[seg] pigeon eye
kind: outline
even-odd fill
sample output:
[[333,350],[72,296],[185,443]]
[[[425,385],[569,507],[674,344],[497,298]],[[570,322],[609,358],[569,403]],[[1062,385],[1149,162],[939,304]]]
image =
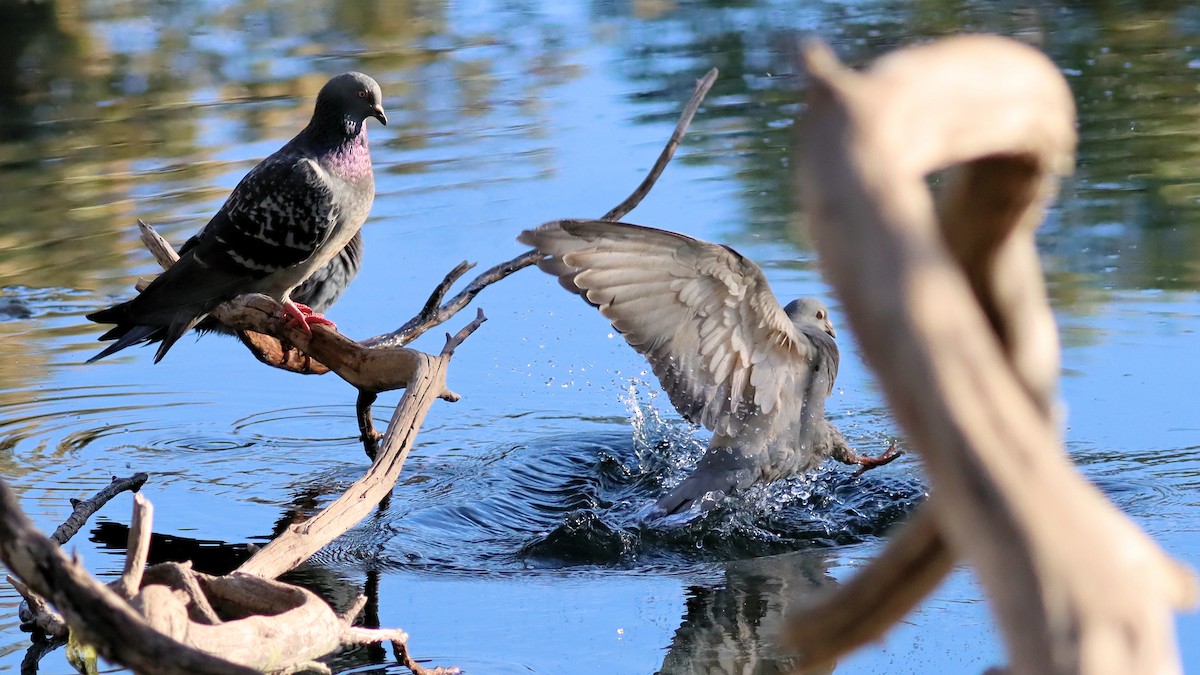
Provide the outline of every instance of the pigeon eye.
[[826,318],[825,313],[824,311],[819,310],[816,315],[817,320],[823,320]]
[[368,94],[369,93],[365,90],[360,90],[356,93],[358,97],[363,99],[367,98]]

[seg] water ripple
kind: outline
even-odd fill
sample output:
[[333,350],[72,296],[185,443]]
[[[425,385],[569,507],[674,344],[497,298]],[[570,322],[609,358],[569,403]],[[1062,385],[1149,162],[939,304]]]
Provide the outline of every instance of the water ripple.
[[643,522],[642,514],[705,448],[689,424],[668,420],[652,405],[633,405],[633,433],[629,429],[541,436],[523,443],[492,447],[475,456],[457,457],[450,461],[414,456],[385,509],[326,549],[319,558],[331,564],[378,566],[428,573],[503,574],[542,569],[616,567],[636,572],[693,571],[713,562],[781,553],[807,548],[840,546],[874,540],[908,513],[925,497],[924,488],[911,469],[892,467],[854,478],[846,468],[831,466],[765,486],[757,486],[732,497],[707,514],[677,527]]

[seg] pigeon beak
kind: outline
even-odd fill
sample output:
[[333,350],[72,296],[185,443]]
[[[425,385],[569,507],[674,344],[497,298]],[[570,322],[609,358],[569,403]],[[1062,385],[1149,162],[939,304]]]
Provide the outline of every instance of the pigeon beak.
[[387,118],[381,104],[376,103],[371,108],[371,116],[380,121],[383,125],[387,126]]
[[825,325],[825,330],[831,337],[836,338],[836,332],[832,324],[829,320],[826,320]]

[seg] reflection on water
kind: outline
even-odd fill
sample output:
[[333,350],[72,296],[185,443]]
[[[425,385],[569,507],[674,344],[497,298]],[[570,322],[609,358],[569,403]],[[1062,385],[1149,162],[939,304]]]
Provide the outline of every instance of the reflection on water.
[[[778,638],[788,617],[836,583],[828,572],[826,559],[818,552],[798,551],[791,553],[731,562],[726,566],[722,583],[715,586],[693,586],[688,589],[684,621],[674,636],[660,671],[661,675],[724,675],[738,673],[752,673],[756,675],[778,675],[795,672],[795,658],[779,651]],[[803,675],[816,675],[834,672],[832,665],[829,669],[803,671]]]
[[[12,481],[37,524],[50,528],[68,511],[66,499],[97,490],[115,475],[148,470],[161,555],[235,552],[314,512],[360,475],[365,465],[354,422],[352,390],[336,380],[265,371],[228,338],[187,339],[158,367],[143,352],[84,368],[97,333],[82,315],[127,294],[134,279],[156,269],[130,229],[137,216],[155,223],[177,244],[201,226],[239,178],[308,120],[313,94],[332,72],[361,69],[382,83],[391,124],[371,136],[379,196],[365,230],[363,273],[330,313],[351,336],[390,331],[419,308],[430,286],[463,257],[488,265],[518,253],[513,235],[548,218],[601,215],[641,180],[698,76],[714,65],[723,72],[672,166],[631,220],[730,244],[762,264],[779,296],[825,295],[792,186],[793,123],[802,86],[787,57],[790,30],[818,33],[858,64],[893,46],[969,29],[1013,34],[1044,49],[1059,63],[1077,95],[1081,136],[1079,165],[1038,239],[1063,333],[1068,446],[1087,474],[1182,559],[1200,563],[1195,524],[1200,431],[1191,413],[1200,312],[1200,16],[1188,3],[1043,4],[1034,9],[982,2],[727,3],[459,1],[188,2],[53,0],[0,7],[0,430],[0,474]],[[655,400],[644,365],[595,313],[538,274],[517,274],[478,299],[492,320],[458,352],[448,377],[463,401],[435,406],[390,502],[297,574],[337,605],[366,587],[378,619],[411,632],[417,653],[484,672],[774,672],[788,663],[771,645],[781,617],[811,592],[848,574],[924,496],[916,456],[855,480],[840,466],[749,491],[683,528],[647,527],[637,516],[701,454],[706,438]],[[953,582],[884,645],[839,663],[838,673],[980,671],[996,653],[978,588]],[[897,431],[849,336],[830,414],[860,447],[880,447]],[[98,518],[90,541],[73,542],[93,571],[117,574],[128,502],[122,497]],[[0,587],[0,672],[16,669],[26,637],[15,630],[13,591]],[[363,649],[336,659],[334,669],[367,672],[386,657]],[[1200,640],[1184,640],[1185,667],[1200,668]],[[69,672],[59,653],[46,658],[42,672]],[[1195,636],[1200,622],[1183,619],[1181,632]]]

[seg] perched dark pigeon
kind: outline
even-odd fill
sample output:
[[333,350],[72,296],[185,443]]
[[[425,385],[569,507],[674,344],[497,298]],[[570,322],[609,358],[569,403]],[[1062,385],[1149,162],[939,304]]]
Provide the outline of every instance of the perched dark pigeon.
[[380,88],[372,78],[352,71],[332,78],[319,92],[311,121],[297,136],[250,171],[178,260],[131,300],[87,316],[92,322],[117,324],[99,339],[117,341],[92,358],[89,363],[141,342],[161,342],[154,358],[156,364],[182,335],[201,321],[218,304],[245,293],[263,293],[281,302],[284,316],[307,331],[310,325],[331,322],[290,298],[293,290],[345,249],[359,231],[370,210],[374,195],[374,181],[364,121],[371,116],[386,124]]
[[718,498],[756,483],[774,480],[812,468],[828,456],[865,467],[879,466],[899,456],[894,448],[877,459],[857,454],[824,415],[824,404],[833,387],[840,359],[827,307],[814,298],[801,298],[781,308],[759,266],[730,248],[662,230],[606,221],[560,220],[523,232],[518,239],[546,255],[538,267],[558,278],[561,285],[599,309],[634,349],[646,357],[675,408],[687,419],[714,432],[708,448],[691,475],[656,503],[650,515],[666,515],[687,511],[695,504],[709,509]]

